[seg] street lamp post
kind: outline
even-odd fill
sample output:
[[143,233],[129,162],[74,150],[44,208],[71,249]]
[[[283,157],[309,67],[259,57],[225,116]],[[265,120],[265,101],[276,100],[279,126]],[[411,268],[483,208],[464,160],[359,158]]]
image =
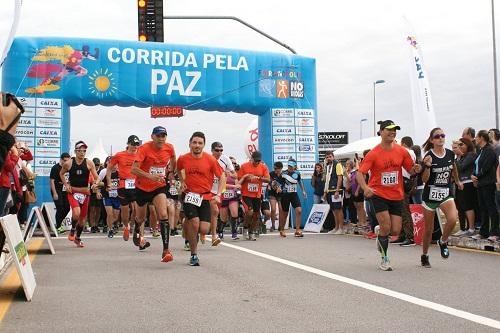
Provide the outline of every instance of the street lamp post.
[[368,119],[366,118],[364,118],[360,120],[360,140],[363,138],[362,133],[362,123],[368,121]]
[[376,99],[375,88],[377,84],[380,84],[385,83],[385,80],[378,80],[374,82],[373,83],[373,127],[373,136],[377,135],[376,134]]

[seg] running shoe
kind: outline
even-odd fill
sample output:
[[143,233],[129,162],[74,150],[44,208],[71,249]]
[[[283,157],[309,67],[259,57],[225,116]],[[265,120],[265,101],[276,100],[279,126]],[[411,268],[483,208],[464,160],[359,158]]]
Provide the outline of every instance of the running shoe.
[[221,240],[221,239],[217,237],[213,239],[212,240],[212,246],[218,246],[220,244]]
[[60,226],[57,230],[58,233],[61,234],[62,234],[66,231],[63,226]]
[[160,234],[158,230],[153,230],[152,233],[152,237],[155,238],[159,238],[160,236]]
[[440,238],[438,241],[438,244],[440,248],[441,256],[443,259],[447,259],[449,256],[449,251],[447,242],[442,242]]
[[342,229],[339,229],[332,234],[337,235],[344,235],[345,233],[346,232]]
[[465,230],[461,230],[457,231],[458,232],[452,234],[452,236],[459,237],[464,235],[467,231]]
[[380,269],[384,271],[391,271],[393,270],[390,264],[390,261],[388,257],[386,256],[385,256],[381,258],[381,262],[379,266]]
[[429,260],[429,256],[424,254],[422,254],[421,257],[421,265],[426,268],[431,268],[431,265]]
[[68,240],[70,241],[74,241],[75,239],[75,230],[71,230],[69,234],[68,235]]
[[372,239],[374,239],[378,236],[373,232],[372,231],[368,232],[365,236],[365,238]]
[[205,234],[201,234],[200,236],[200,240],[202,244],[205,244],[206,239],[206,235]]
[[149,246],[150,248],[150,243],[147,241],[146,241],[142,238],[141,238],[139,246],[139,250],[141,251],[147,249]]
[[123,239],[124,241],[128,241],[129,239],[130,231],[130,227],[131,226],[127,227],[123,230]]
[[274,232],[276,230],[274,226],[271,226],[270,230],[269,228],[269,232]]
[[184,248],[185,251],[190,251],[190,247],[189,243],[185,243]]
[[114,233],[113,229],[110,229],[108,232],[107,238],[108,237],[109,238],[113,238],[114,237]]
[[495,242],[499,240],[499,237],[497,236],[491,235],[493,236],[489,236],[488,239],[487,237],[488,241]]
[[402,247],[408,247],[415,246],[416,244],[414,240],[409,240],[408,239],[404,240],[401,244],[398,244]]
[[280,232],[280,237],[285,238],[286,238],[286,234],[285,231],[280,231],[279,234]]
[[405,241],[406,240],[402,237],[399,237],[397,238],[388,242],[391,244],[399,244],[399,245],[404,243]]
[[133,234],[133,243],[135,246],[139,246],[140,244],[140,237],[139,233],[136,233],[134,229]]
[[294,235],[294,237],[299,238],[303,238],[304,236],[302,232],[300,231],[296,231]]
[[464,232],[461,236],[462,237],[470,237],[474,235],[475,234],[475,230],[468,230]]
[[331,234],[337,234],[335,233],[339,230],[337,229],[334,229],[330,230],[326,233]]
[[487,238],[485,237],[480,234],[477,234],[471,237],[472,238],[476,240],[481,240]]
[[190,258],[189,265],[192,266],[200,266],[199,261],[199,259],[197,255],[192,255]]
[[222,232],[221,232],[219,233],[218,234],[218,239],[219,237],[222,241],[224,237],[224,233]]
[[82,243],[81,239],[76,239],[75,237],[74,242],[78,248],[83,248],[84,246],[83,241]]
[[232,236],[232,240],[235,241],[233,240],[238,240],[239,238],[237,233],[233,233]]
[[249,233],[249,238],[247,239],[251,241],[255,241],[257,240],[255,236],[255,233]]
[[166,263],[172,261],[173,261],[173,257],[169,249],[167,249],[163,251],[162,256],[161,262],[165,262]]

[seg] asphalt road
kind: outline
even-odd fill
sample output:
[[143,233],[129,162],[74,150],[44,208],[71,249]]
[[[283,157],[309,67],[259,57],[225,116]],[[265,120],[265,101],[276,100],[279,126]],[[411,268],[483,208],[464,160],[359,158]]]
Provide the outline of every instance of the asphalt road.
[[160,262],[161,241],[154,239],[150,248],[143,253],[117,236],[111,240],[101,236],[84,239],[86,247],[81,250],[65,239],[54,240],[57,253],[53,256],[43,251],[39,253],[34,264],[37,286],[32,302],[25,302],[23,293],[19,292],[0,326],[0,332],[169,332],[397,332],[416,331],[493,332],[499,330],[490,326],[500,325],[500,255],[452,249],[449,260],[441,260],[437,246],[430,249],[432,269],[420,268],[420,247],[405,248],[390,246],[389,253],[395,271],[383,272],[377,269],[378,259],[374,241],[353,236],[309,235],[302,239],[291,238],[281,239],[275,235],[261,236],[256,242],[227,240],[228,246],[199,246],[200,267],[188,267],[189,253],[182,250],[183,242],[179,236],[172,239],[174,261],[167,264]]

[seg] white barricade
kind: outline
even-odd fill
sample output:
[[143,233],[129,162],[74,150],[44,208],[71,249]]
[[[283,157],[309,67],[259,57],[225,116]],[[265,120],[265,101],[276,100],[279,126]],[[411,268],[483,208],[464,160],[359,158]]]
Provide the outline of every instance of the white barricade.
[[47,222],[55,236],[57,238],[59,237],[55,222],[55,218],[56,210],[55,204],[52,202],[44,202],[41,207],[41,212],[44,219],[46,215],[47,219],[46,223]]
[[22,283],[25,295],[28,301],[31,301],[34,291],[36,287],[36,283],[34,275],[28,253],[17,218],[17,216],[12,214],[0,218],[1,224],[6,237],[10,252],[12,255],[16,268],[18,274]]
[[309,232],[314,232],[319,233],[321,230],[324,223],[329,212],[330,206],[327,204],[314,204],[311,209],[310,213],[303,230]]
[[40,209],[38,206],[34,206],[31,211],[27,221],[24,236],[23,235],[24,242],[28,243],[31,239],[37,226],[40,225],[44,236],[47,241],[52,254],[55,254],[55,250],[52,243],[50,233],[47,226]]

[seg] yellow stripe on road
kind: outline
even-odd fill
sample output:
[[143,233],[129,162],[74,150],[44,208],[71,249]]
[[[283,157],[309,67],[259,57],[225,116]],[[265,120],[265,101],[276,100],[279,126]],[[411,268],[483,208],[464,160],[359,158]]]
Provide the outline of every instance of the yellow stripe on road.
[[[17,292],[23,287],[21,282],[14,264],[13,263],[6,274],[6,277],[0,285],[0,323],[2,322]],[[44,238],[40,239],[34,239],[29,243],[28,247],[29,257],[32,265],[36,256],[44,241]]]

